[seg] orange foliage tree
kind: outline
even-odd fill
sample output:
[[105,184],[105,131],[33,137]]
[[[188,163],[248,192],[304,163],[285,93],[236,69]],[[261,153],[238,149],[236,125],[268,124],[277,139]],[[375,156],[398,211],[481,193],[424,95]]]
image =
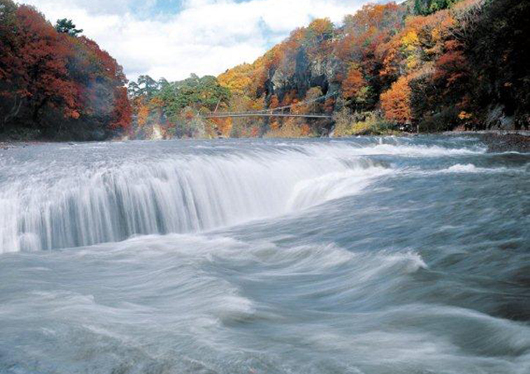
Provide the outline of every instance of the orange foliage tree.
[[386,120],[396,123],[408,123],[412,120],[411,101],[411,90],[409,84],[409,77],[401,77],[395,82],[394,82],[389,90],[381,94],[381,106],[384,111]]
[[370,87],[364,78],[363,74],[359,66],[354,64],[349,69],[346,78],[342,83],[342,94],[343,98],[350,100],[354,105],[355,109],[361,109],[366,102],[370,91]]

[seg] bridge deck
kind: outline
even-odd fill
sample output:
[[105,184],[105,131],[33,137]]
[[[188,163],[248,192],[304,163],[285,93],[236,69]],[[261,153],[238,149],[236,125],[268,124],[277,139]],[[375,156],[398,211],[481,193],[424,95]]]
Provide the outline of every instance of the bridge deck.
[[295,117],[304,118],[327,119],[332,119],[334,116],[323,114],[317,114],[313,113],[303,114],[293,114],[283,112],[286,110],[290,110],[295,107],[319,101],[337,95],[338,91],[333,93],[329,93],[320,97],[304,101],[305,102],[299,102],[289,105],[275,108],[271,108],[264,110],[240,112],[216,112],[219,106],[219,102],[217,106],[215,112],[198,116],[205,118],[227,118],[250,117]]
[[334,118],[330,115],[310,114],[297,114],[275,113],[221,113],[217,114],[209,114],[201,116],[204,118],[226,118],[249,117],[292,117],[313,118],[330,119]]

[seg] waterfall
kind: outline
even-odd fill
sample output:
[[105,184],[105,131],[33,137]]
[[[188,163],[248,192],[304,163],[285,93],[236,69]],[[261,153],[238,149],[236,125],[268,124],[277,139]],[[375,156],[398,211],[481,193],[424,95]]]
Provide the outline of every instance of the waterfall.
[[437,157],[441,155],[469,155],[485,152],[479,148],[449,148],[438,145],[413,144],[407,139],[373,139],[357,139],[353,142],[245,142],[233,143],[183,142],[103,143],[76,145],[46,145],[11,151],[12,158],[0,157],[0,253],[77,247],[124,240],[135,235],[197,232],[263,218],[287,214],[359,192],[375,178],[391,172],[390,168],[377,157],[383,155],[413,157]]
[[15,180],[5,184],[0,194],[0,252],[42,250],[83,246],[123,240],[135,235],[195,232],[238,223],[254,219],[279,215],[305,208],[355,191],[365,185],[366,180],[385,171],[383,167],[370,160],[351,153],[355,148],[334,146],[334,152],[323,153],[313,147],[269,151],[257,150],[243,154],[174,154],[157,160],[112,162],[106,160],[95,165],[78,162],[56,176],[51,168],[44,168],[41,174],[49,173],[46,178],[33,175],[18,176]]

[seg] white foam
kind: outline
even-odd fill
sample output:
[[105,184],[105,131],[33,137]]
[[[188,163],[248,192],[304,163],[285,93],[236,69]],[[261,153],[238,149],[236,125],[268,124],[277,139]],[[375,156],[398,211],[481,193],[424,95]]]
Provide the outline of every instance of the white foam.
[[296,210],[309,207],[340,198],[353,195],[361,191],[370,184],[373,179],[390,173],[389,169],[378,167],[371,168],[345,171],[346,172],[331,173],[312,179],[305,180],[300,182],[295,186],[292,194],[289,200],[288,205],[292,210]]
[[445,169],[441,170],[442,173],[501,173],[509,171],[522,171],[522,169],[515,168],[509,169],[504,167],[490,168],[485,168],[477,167],[472,164],[457,164]]
[[[482,153],[482,149],[450,149],[438,146],[411,145],[410,142],[397,139],[381,139],[375,144],[372,140],[366,144],[340,142],[318,143],[288,143],[272,146],[260,143],[243,152],[232,146],[211,146],[216,152],[175,154],[159,158],[129,157],[120,162],[100,149],[88,163],[76,160],[65,165],[56,160],[47,163],[39,160],[1,163],[0,167],[9,172],[10,179],[3,183],[0,193],[0,253],[33,250],[73,247],[120,241],[135,235],[197,232],[263,218],[281,215],[361,192],[375,179],[393,171],[363,156],[376,155],[401,155],[407,157],[432,157],[442,155],[460,155]],[[85,146],[91,149],[111,147],[107,144],[99,143]]]
[[476,172],[479,170],[472,164],[466,164],[464,165],[460,164],[456,164],[446,169],[446,172],[458,172],[456,173],[463,172]]
[[[99,161],[86,167],[76,165],[70,170],[53,165],[42,165],[41,173],[25,174],[5,186],[0,193],[0,252],[76,247],[123,240],[134,235],[196,232],[282,214],[355,192],[357,188],[366,184],[366,176],[374,177],[373,162],[355,156],[355,147],[349,147],[349,155],[344,149],[327,155],[310,146],[301,150],[293,149],[255,152],[251,154],[201,155],[185,155],[147,162],[133,161],[117,165],[112,159],[107,163]],[[311,197],[312,202],[288,203],[306,181],[319,181],[324,191]],[[339,179],[340,183],[333,187],[329,185]],[[343,159],[348,154],[348,163]]]

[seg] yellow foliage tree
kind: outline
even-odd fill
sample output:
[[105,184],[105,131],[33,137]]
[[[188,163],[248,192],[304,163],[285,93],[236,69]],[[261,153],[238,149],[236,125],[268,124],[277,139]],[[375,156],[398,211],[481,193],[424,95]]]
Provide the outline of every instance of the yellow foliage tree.
[[147,123],[150,111],[148,106],[143,103],[141,103],[139,108],[138,111],[138,120],[137,118],[138,126],[141,127],[142,127]]
[[241,95],[245,94],[248,90],[252,83],[252,79],[249,77],[253,69],[252,65],[248,64],[243,64],[228,70],[219,76],[218,79],[220,85],[227,88],[235,95]]

